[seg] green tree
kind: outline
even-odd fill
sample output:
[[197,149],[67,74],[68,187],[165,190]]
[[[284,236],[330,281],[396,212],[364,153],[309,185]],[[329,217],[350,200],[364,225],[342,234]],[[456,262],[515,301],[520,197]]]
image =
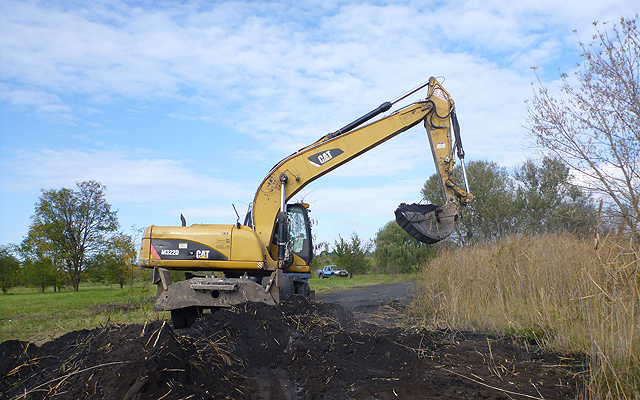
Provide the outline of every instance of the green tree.
[[58,190],[44,190],[36,206],[28,236],[38,243],[39,247],[47,247],[56,255],[52,258],[58,260],[62,263],[74,290],[78,290],[82,276],[85,271],[87,259],[103,250],[106,234],[115,231],[118,227],[116,212],[111,210],[111,206],[106,200],[104,195],[105,187],[100,183],[93,181],[77,183],[78,191],[65,188]]
[[[327,265],[335,264],[335,254],[331,252],[330,254],[328,250],[324,250],[318,254],[314,255],[312,263],[312,269],[320,269]],[[329,246],[327,243],[327,248]]]
[[39,288],[43,293],[47,287],[52,286],[55,292],[65,285],[64,271],[62,262],[56,258],[58,253],[51,243],[39,236],[39,232],[35,230],[31,230],[23,241],[20,246],[20,253],[23,260],[23,270],[22,279],[24,284],[31,287]]
[[27,286],[37,288],[44,293],[47,287],[54,287],[54,292],[57,286],[56,273],[55,267],[51,260],[44,258],[39,259],[29,259],[24,261],[23,275],[23,279]]
[[349,272],[349,278],[351,278],[357,273],[364,273],[370,265],[367,255],[372,246],[371,242],[364,243],[354,231],[349,241],[347,241],[339,235],[339,239],[335,241],[334,248],[334,252],[336,256],[336,263],[339,267],[343,268]]
[[523,165],[515,170],[514,178],[520,184],[516,191],[515,202],[515,209],[519,230],[531,234],[536,234],[564,230],[584,236],[592,234],[596,226],[596,211],[591,198],[578,187],[571,184],[570,168],[558,158],[544,157],[540,163],[528,159]]
[[640,33],[636,25],[637,13],[634,19],[622,18],[619,24],[610,25],[610,29],[599,29],[595,22],[596,31],[590,44],[580,43],[582,61],[572,78],[564,72],[561,76],[560,94],[552,95],[538,78],[539,85],[528,108],[528,121],[532,138],[539,147],[562,160],[579,177],[582,187],[597,196],[606,198],[614,208],[624,230],[637,235],[640,223],[640,65]]
[[[467,169],[470,189],[476,198],[462,210],[462,218],[457,222],[452,238],[457,244],[462,245],[496,240],[507,235],[522,233],[537,234],[562,230],[577,233],[584,236],[592,233],[596,223],[596,214],[594,205],[589,195],[573,183],[569,168],[560,158],[545,157],[538,163],[530,159],[514,170],[513,176],[504,168],[493,162],[483,161],[473,161],[468,164]],[[425,183],[422,192],[425,199],[436,204],[442,204],[438,177],[434,174]],[[454,174],[460,174],[459,169],[455,169]]]
[[20,263],[14,254],[14,252],[11,245],[0,246],[0,288],[4,294],[5,293],[18,282],[20,267]]
[[376,267],[384,271],[394,273],[404,273],[411,272],[431,258],[435,257],[436,253],[435,247],[421,242],[412,237],[394,221],[390,221],[383,227],[379,229],[374,240],[375,245],[374,258]]
[[[465,245],[471,243],[478,243],[497,239],[513,232],[516,223],[513,210],[514,196],[514,187],[513,182],[507,170],[494,162],[484,161],[471,161],[466,166],[470,189],[475,199],[463,209],[461,218],[456,224],[452,239],[460,245]],[[442,192],[437,174],[433,174],[425,183],[422,189],[422,194],[425,200],[434,204],[443,205]],[[457,166],[453,173],[460,182],[461,170]]]
[[111,283],[119,284],[122,290],[127,280],[131,278],[132,270],[134,267],[137,254],[135,245],[132,237],[123,233],[120,233],[108,239],[104,251],[94,257],[92,264],[92,269],[96,269],[99,273],[97,275],[100,280],[105,280]]
[[52,243],[39,236],[40,231],[34,230],[30,230],[27,236],[20,245],[19,249],[23,263],[23,268],[22,279],[24,284],[30,287],[39,288],[43,293],[47,287],[52,286],[54,291],[60,290],[66,283],[64,268],[62,261],[58,258],[58,252]]

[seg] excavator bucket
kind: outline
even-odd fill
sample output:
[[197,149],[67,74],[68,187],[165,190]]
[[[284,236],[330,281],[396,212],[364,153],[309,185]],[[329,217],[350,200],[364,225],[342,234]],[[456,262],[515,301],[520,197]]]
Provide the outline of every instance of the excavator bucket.
[[403,203],[398,206],[395,212],[397,223],[408,233],[418,241],[429,244],[434,244],[448,237],[453,231],[455,223],[459,216],[457,204],[451,203],[444,206],[438,206],[431,204],[408,204]]

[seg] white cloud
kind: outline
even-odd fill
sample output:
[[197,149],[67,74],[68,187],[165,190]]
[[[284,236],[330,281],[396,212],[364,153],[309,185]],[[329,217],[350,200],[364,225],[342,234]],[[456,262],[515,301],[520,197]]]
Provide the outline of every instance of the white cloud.
[[[238,215],[240,223],[244,223],[244,219],[248,209],[248,205],[241,202],[231,202],[224,204],[219,204],[212,206],[211,204],[179,208],[175,209],[175,215],[183,214],[187,220],[187,224],[201,223],[232,224],[236,222]],[[235,206],[238,213],[236,216],[233,206]]]
[[96,180],[106,185],[109,199],[115,202],[131,202],[148,204],[159,203],[172,204],[184,202],[208,200],[214,202],[240,198],[249,198],[253,193],[240,183],[213,178],[196,171],[184,161],[177,160],[141,157],[137,152],[123,150],[115,151],[90,151],[70,149],[45,149],[41,150],[18,150],[5,155],[2,168],[8,172],[0,179],[4,192],[32,192],[44,188],[75,187],[75,181]]
[[73,123],[79,119],[74,115],[74,110],[70,105],[66,104],[55,94],[37,90],[30,90],[20,89],[12,90],[5,84],[0,84],[0,99],[10,103],[14,107],[32,110],[36,114],[43,118],[63,124],[68,123]]
[[[444,3],[405,1],[385,2],[304,1],[299,4],[236,1],[230,2],[134,3],[122,1],[75,2],[29,1],[0,1],[0,114],[9,109],[7,130],[37,116],[45,122],[29,131],[13,129],[10,145],[5,144],[0,181],[3,193],[36,193],[42,187],[72,186],[78,180],[95,179],[107,184],[109,196],[123,202],[163,202],[175,210],[181,207],[196,218],[221,216],[203,204],[252,198],[255,182],[246,182],[285,156],[401,94],[434,75],[446,77],[444,85],[455,99],[468,159],[488,159],[510,167],[526,158],[525,100],[531,98],[532,66],[538,66],[542,80],[557,79],[557,67],[572,68],[577,57],[573,28],[588,39],[594,20],[616,21],[637,11],[637,5],[629,0],[596,1],[590,0],[515,2],[508,0],[460,0]],[[331,209],[346,198],[374,198],[370,213],[380,216],[391,203],[381,199],[390,193],[409,194],[409,187],[389,187],[392,178],[424,179],[434,171],[423,127],[418,127],[331,174],[340,180],[368,180],[379,176],[381,190],[360,188],[360,192],[337,191],[325,199]],[[223,126],[229,131],[212,139],[210,132],[178,131],[175,135],[192,135],[195,143],[212,143],[210,156],[190,161],[185,153],[173,158],[152,154],[176,154],[176,149],[163,148],[150,119],[160,114],[185,122]],[[236,149],[234,157],[254,161],[247,172],[226,153],[228,149]],[[220,179],[206,175],[209,170],[234,171]],[[126,150],[152,143],[155,153]]]
[[311,192],[305,200],[310,203],[314,213],[347,213],[355,216],[368,217],[378,217],[393,212],[398,205],[403,202],[416,202],[420,200],[419,191],[424,181],[400,181],[394,182],[373,187],[347,188],[332,187],[326,188],[319,188]]
[[18,106],[29,106],[40,107],[52,105],[52,104],[59,105],[61,102],[57,95],[38,91],[28,90],[8,90],[2,95],[12,103]]

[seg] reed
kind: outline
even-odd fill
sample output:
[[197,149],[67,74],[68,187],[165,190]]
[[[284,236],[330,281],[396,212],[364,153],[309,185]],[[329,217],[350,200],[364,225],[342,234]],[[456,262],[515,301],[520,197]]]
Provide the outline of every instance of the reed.
[[497,242],[443,252],[423,267],[418,279],[418,296],[413,309],[427,328],[442,328],[481,331],[534,338],[544,350],[559,352],[581,352],[588,355],[590,371],[587,387],[591,399],[640,399],[640,280],[637,245],[630,238],[608,237],[598,241],[597,245],[568,234],[547,234],[538,236],[518,236],[505,238]]

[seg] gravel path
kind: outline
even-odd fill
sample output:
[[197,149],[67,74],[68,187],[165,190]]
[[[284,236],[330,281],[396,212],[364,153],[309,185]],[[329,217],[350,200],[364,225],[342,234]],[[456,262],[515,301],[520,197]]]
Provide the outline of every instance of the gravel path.
[[316,300],[325,303],[336,303],[355,313],[370,312],[377,310],[378,306],[383,303],[390,302],[397,302],[404,303],[410,300],[415,294],[415,283],[411,282],[404,282],[402,283],[377,285],[353,289],[316,294]]

